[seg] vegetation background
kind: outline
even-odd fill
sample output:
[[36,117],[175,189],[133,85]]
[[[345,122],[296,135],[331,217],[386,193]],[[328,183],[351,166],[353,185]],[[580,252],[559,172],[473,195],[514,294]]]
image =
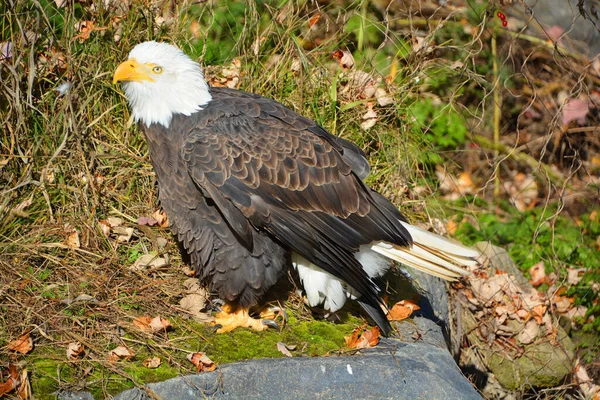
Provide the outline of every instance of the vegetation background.
[[[27,372],[36,398],[50,398],[58,390],[90,390],[103,397],[129,386],[197,370],[185,357],[191,351],[204,351],[219,363],[258,356],[281,357],[275,343],[282,340],[299,343],[295,356],[344,352],[344,336],[363,322],[352,316],[339,326],[315,321],[294,291],[285,306],[293,311],[291,329],[282,334],[238,332],[213,338],[205,324],[191,319],[179,302],[190,290],[177,246],[165,227],[153,226],[158,218],[154,176],[140,129],[131,124],[122,91],[110,81],[114,70],[135,44],[150,39],[176,43],[204,66],[211,84],[231,86],[273,98],[320,123],[331,132],[357,143],[368,154],[373,170],[368,183],[394,201],[411,220],[470,244],[483,240],[505,247],[524,274],[541,290],[568,298],[562,321],[578,347],[578,355],[593,379],[600,378],[600,303],[599,128],[600,66],[560,37],[536,36],[537,16],[520,2],[462,0],[457,2],[336,0],[316,2],[297,0],[203,1],[127,0],[7,0],[0,5],[0,359],[1,381],[10,380],[9,363]],[[132,321],[142,315],[170,317],[171,331],[149,333],[139,329]],[[122,345],[134,350],[136,357],[116,364],[106,354]],[[21,353],[10,344],[25,336],[35,347]],[[85,355],[68,358],[66,351],[71,343],[81,344]],[[146,368],[141,361],[156,355],[164,361],[159,368]],[[136,261],[148,254],[156,263],[144,269]],[[566,382],[560,393],[576,389],[576,382]],[[531,396],[531,388],[521,388],[518,396]]]

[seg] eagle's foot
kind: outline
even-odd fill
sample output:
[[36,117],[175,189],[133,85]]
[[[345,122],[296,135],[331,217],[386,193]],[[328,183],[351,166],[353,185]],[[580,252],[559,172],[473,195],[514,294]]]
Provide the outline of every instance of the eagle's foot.
[[264,321],[250,317],[248,308],[240,307],[235,308],[229,304],[225,304],[221,309],[221,311],[216,314],[214,325],[217,333],[222,333],[229,332],[239,327],[244,327],[253,329],[258,331],[262,331],[267,329],[275,324],[275,328],[279,330],[279,326],[273,321]]
[[274,306],[270,306],[262,310],[259,314],[262,320],[268,320],[272,322],[276,321],[277,319],[281,319],[282,323],[282,327],[286,325],[288,321],[288,315],[286,311],[281,307]]

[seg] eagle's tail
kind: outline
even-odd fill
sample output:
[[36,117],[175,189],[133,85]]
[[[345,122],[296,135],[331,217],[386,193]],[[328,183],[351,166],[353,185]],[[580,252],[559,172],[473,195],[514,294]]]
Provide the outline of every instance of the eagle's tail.
[[371,247],[374,251],[396,261],[423,272],[448,280],[453,281],[461,276],[470,273],[464,268],[478,265],[477,258],[480,254],[475,250],[451,240],[401,221],[402,225],[406,228],[413,238],[413,245],[409,247],[398,246],[388,242],[381,242],[373,243]]

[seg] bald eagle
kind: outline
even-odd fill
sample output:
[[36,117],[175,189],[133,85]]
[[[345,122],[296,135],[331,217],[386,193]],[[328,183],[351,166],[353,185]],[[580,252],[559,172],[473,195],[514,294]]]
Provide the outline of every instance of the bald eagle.
[[321,306],[332,312],[339,310],[348,298],[356,299],[386,335],[390,331],[380,290],[373,280],[387,272],[393,260],[448,280],[453,280],[466,273],[464,266],[475,265],[476,251],[411,225],[392,203],[364,183],[369,167],[365,154],[355,145],[330,133],[313,121],[268,98],[242,91],[208,86],[198,63],[170,44],[151,41],[136,45],[114,73],[113,83],[121,82],[135,121],[139,123],[147,141],[151,162],[157,175],[160,203],[169,218],[170,227],[189,255],[197,276],[226,303],[216,319],[222,333],[243,325],[264,330],[266,323],[249,317],[248,312],[291,266],[296,269],[310,306]]

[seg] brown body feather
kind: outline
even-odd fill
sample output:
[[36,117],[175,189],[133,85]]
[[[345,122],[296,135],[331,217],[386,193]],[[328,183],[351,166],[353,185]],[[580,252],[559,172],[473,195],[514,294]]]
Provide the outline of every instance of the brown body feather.
[[368,165],[363,153],[353,145],[330,134],[315,123],[272,100],[235,90],[211,88],[212,100],[203,110],[189,116],[175,115],[169,130],[157,124],[142,126],[147,138],[152,162],[158,177],[160,201],[170,219],[172,228],[190,255],[197,273],[221,298],[247,306],[253,306],[289,267],[291,250],[353,287],[361,296],[362,302],[379,311],[378,320],[383,317],[379,308],[381,301],[376,287],[353,255],[361,245],[383,240],[403,246],[411,244],[411,237],[399,221],[405,219],[391,203],[368,187],[361,180],[368,172]]

